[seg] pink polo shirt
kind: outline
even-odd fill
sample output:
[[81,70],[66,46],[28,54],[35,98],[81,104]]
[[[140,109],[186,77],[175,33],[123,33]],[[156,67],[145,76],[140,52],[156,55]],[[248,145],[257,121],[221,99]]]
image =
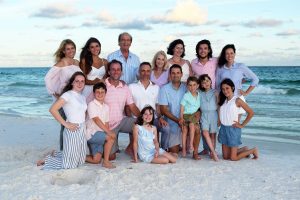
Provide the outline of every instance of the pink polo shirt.
[[108,78],[104,81],[107,87],[107,93],[105,98],[105,102],[109,107],[109,125],[110,129],[113,129],[119,125],[121,121],[124,117],[124,111],[125,105],[129,105],[134,103],[132,95],[127,85],[123,85],[122,82],[119,82],[119,85],[116,87],[113,85],[109,83]]
[[208,74],[212,81],[212,88],[215,89],[216,79],[216,74],[217,62],[217,58],[210,58],[206,64],[204,65],[203,65],[200,63],[198,58],[196,58],[192,60],[191,64],[193,73],[198,77],[203,74]]

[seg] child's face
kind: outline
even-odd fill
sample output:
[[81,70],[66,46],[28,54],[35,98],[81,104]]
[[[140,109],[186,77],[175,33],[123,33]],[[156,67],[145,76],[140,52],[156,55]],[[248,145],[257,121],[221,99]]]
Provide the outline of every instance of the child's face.
[[143,119],[144,123],[150,123],[152,121],[153,117],[153,112],[149,111],[151,110],[146,110],[144,114],[143,115]]
[[227,98],[232,96],[233,94],[233,89],[231,88],[232,87],[226,84],[222,84],[222,91],[225,96],[226,98],[227,96]]
[[206,77],[205,78],[205,79],[201,81],[201,86],[206,90],[212,89],[211,88],[211,80]]
[[94,95],[96,100],[98,100],[100,102],[104,102],[104,101],[106,94],[105,90],[102,88],[98,88],[100,89],[96,89]]
[[199,84],[198,83],[194,81],[190,81],[188,84],[188,86],[187,86],[189,91],[192,93],[195,93],[199,87]]

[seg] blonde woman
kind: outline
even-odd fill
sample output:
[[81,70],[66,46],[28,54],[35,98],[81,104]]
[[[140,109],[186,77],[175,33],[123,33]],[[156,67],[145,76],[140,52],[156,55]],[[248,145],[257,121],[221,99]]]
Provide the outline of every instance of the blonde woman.
[[160,87],[168,83],[169,76],[168,69],[169,67],[167,63],[167,57],[165,52],[161,50],[156,53],[152,61],[152,64],[153,68],[150,79],[151,81]]

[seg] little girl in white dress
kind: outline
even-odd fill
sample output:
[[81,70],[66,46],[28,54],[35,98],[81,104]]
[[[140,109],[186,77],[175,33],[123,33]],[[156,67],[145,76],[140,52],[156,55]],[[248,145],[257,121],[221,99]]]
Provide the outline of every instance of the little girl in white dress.
[[142,109],[141,114],[137,119],[136,124],[133,129],[133,142],[134,158],[133,162],[138,162],[137,154],[143,162],[158,164],[175,163],[178,157],[165,151],[161,148],[159,148],[159,144],[157,138],[157,128],[153,125],[154,117],[154,110],[151,106],[147,106]]

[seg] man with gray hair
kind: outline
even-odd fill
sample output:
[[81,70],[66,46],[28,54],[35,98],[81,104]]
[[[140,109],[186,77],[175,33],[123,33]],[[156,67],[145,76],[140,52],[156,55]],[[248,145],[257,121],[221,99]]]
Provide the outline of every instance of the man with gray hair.
[[140,64],[140,61],[137,55],[129,51],[132,41],[132,37],[129,33],[125,32],[124,32],[119,35],[118,40],[118,44],[120,47],[120,49],[108,55],[108,60],[109,62],[115,59],[121,62],[123,67],[123,73],[120,79],[126,82],[126,84],[130,84],[136,82],[137,80],[138,69]]

